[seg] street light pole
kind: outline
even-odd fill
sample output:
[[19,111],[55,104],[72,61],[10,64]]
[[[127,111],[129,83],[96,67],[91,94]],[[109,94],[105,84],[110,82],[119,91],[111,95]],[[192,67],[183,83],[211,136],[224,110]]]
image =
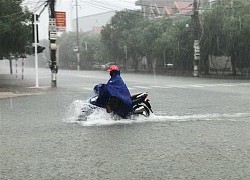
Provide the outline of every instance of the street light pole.
[[124,70],[126,71],[127,62],[128,56],[128,49],[127,45],[124,45],[125,61],[124,66],[125,69]]
[[166,62],[166,53],[165,52],[166,50],[164,48],[163,53],[163,57],[164,63],[164,67],[165,69],[167,65]]
[[35,87],[37,88],[39,87],[38,76],[38,61],[37,46],[37,40],[38,42],[37,37],[37,25],[36,16],[37,16],[34,12],[34,40],[35,56],[35,77],[36,81],[35,85],[36,83]]
[[79,72],[80,68],[80,55],[79,40],[79,34],[78,19],[78,1],[76,0],[76,24],[77,38],[77,69]]

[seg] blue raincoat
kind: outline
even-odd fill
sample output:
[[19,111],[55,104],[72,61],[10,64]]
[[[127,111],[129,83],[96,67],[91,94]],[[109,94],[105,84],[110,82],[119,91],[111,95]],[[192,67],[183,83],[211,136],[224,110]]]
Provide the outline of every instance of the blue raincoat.
[[122,117],[123,118],[125,118],[132,114],[133,110],[132,102],[130,93],[126,85],[120,76],[120,74],[118,70],[109,80],[107,83],[108,84],[103,84],[97,85],[93,88],[99,92],[99,96],[96,103],[97,106],[105,108],[108,103],[109,102],[111,97],[114,97],[120,100],[121,102],[118,107],[117,106],[114,110],[114,113]]

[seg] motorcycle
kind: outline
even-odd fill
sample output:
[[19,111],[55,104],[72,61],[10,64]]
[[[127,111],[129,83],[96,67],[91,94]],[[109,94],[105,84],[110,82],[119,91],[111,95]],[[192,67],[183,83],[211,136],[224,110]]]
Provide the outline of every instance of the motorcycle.
[[138,93],[131,96],[133,107],[133,112],[134,110],[133,114],[136,115],[142,115],[146,117],[149,117],[151,112],[152,114],[153,112],[151,106],[150,102],[149,104],[149,99],[147,99],[148,95],[148,92],[140,92],[142,93]]
[[[148,98],[148,92],[139,92],[141,93],[133,94],[131,97],[133,108],[133,114],[132,112],[131,116],[140,116],[149,117],[152,112],[153,114],[153,111],[151,107],[151,105]],[[86,121],[88,116],[93,113],[96,109],[102,109],[102,107],[99,107],[97,103],[96,104],[99,95],[99,91],[96,89],[94,89],[94,92],[92,96],[87,100],[87,104],[81,109],[81,113],[78,117],[78,121]]]

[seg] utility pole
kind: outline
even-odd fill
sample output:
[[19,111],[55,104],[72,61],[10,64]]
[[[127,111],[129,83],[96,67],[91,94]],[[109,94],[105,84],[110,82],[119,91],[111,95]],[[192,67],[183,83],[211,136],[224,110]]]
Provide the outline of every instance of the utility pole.
[[79,72],[80,68],[80,55],[79,40],[79,34],[78,19],[78,0],[76,0],[76,24],[77,38],[77,69]]
[[12,59],[10,57],[9,61],[10,67],[10,74],[13,74],[12,63]]
[[199,77],[200,73],[200,42],[199,38],[200,34],[199,19],[198,3],[197,0],[194,0],[193,5],[193,14],[192,19],[193,17],[194,31],[194,67],[193,76],[195,77]]
[[56,44],[57,34],[56,27],[55,10],[55,0],[50,0],[50,8],[49,15],[50,19],[49,20],[49,32],[50,48],[51,62],[50,60],[51,78],[51,87],[57,87],[57,79],[56,74],[57,76],[58,68],[56,58],[56,52],[57,48]]
[[163,52],[163,56],[164,64],[164,68],[168,67],[167,66],[166,61],[166,53],[165,52],[166,50],[164,48]]

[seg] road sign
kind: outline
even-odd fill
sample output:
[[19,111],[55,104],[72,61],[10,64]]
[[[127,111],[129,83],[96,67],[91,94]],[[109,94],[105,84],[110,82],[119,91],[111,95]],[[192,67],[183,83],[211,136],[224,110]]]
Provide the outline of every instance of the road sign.
[[57,30],[58,32],[62,32],[66,31],[66,12],[57,11],[55,12],[56,20],[56,24]]
[[56,32],[56,19],[54,18],[50,18],[49,21],[49,31]]

